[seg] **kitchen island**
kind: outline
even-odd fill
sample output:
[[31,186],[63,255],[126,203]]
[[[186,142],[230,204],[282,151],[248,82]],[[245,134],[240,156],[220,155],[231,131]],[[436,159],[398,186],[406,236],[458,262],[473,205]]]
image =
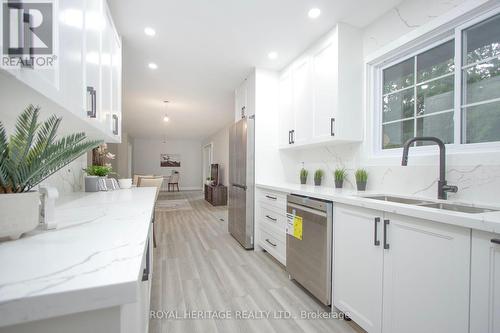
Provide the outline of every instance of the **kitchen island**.
[[70,332],[147,332],[149,306],[151,267],[151,221],[154,208],[155,188],[134,188],[107,192],[87,193],[74,193],[61,199],[56,208],[57,230],[36,230],[24,235],[20,240],[0,242],[0,332],[40,332],[63,331],[67,326]]

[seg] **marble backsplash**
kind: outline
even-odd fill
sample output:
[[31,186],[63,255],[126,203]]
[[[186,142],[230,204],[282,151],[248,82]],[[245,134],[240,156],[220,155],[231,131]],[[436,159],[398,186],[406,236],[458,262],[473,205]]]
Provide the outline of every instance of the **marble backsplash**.
[[83,178],[84,176],[83,169],[87,167],[87,154],[85,154],[80,157],[55,173],[42,182],[42,184],[46,184],[55,187],[59,192],[59,196],[70,193],[83,191]]
[[[285,181],[299,184],[299,172],[303,165],[309,171],[308,184],[313,185],[314,170],[319,169],[326,171],[322,186],[334,187],[334,178],[333,173],[336,168],[347,168],[348,178],[344,186],[352,189],[356,187],[354,175],[356,168],[361,167],[367,170],[369,175],[367,190],[380,192],[423,197],[435,199],[437,195],[437,184],[439,173],[438,156],[432,156],[434,163],[424,164],[420,163],[410,164],[417,158],[410,158],[409,166],[403,167],[396,163],[380,164],[374,165],[358,158],[355,147],[351,146],[344,147],[323,147],[301,151],[281,152],[283,158],[288,166],[285,170]],[[461,162],[460,165],[451,163],[447,164],[446,177],[449,184],[458,186],[459,190],[456,194],[450,193],[448,199],[470,202],[500,205],[500,165],[487,163],[469,164]],[[454,160],[448,156],[448,161]]]

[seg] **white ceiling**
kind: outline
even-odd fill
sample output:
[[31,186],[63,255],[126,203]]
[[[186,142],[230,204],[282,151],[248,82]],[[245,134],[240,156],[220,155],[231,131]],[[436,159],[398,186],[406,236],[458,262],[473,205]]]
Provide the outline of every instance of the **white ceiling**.
[[[138,138],[203,139],[220,129],[233,118],[233,91],[254,67],[279,70],[283,68],[318,38],[332,28],[336,22],[342,21],[361,27],[366,25],[397,4],[399,0],[177,0],[108,0],[115,23],[123,41],[123,107],[124,129],[130,136]],[[323,12],[317,20],[308,19],[307,13],[311,7],[318,7]],[[171,101],[168,112],[171,122],[162,122],[164,111],[163,102],[166,98]],[[143,33],[146,26],[156,29],[156,37],[148,37]],[[279,59],[272,61],[266,57],[270,51],[279,52]],[[158,70],[149,70],[148,62],[156,62]]]

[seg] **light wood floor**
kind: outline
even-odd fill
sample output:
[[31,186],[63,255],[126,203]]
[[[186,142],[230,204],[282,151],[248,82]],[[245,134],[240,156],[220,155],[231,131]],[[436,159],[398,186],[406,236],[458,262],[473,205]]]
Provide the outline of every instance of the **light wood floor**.
[[[231,311],[232,319],[150,319],[150,333],[169,332],[256,332],[260,333],[275,332],[327,332],[334,333],[363,332],[353,323],[338,319],[300,319],[300,311],[328,312],[329,308],[324,308],[295,283],[289,280],[285,269],[264,252],[245,251],[227,232],[227,211],[225,207],[213,207],[202,199],[201,192],[160,193],[159,200],[188,200],[192,209],[185,208],[176,211],[157,209],[155,226],[157,245],[154,254],[151,311],[177,311],[179,316],[184,316],[185,311]],[[235,319],[237,313],[259,314],[256,312],[238,312],[240,311],[272,311],[271,315],[280,311],[287,311],[298,318],[282,319]]]

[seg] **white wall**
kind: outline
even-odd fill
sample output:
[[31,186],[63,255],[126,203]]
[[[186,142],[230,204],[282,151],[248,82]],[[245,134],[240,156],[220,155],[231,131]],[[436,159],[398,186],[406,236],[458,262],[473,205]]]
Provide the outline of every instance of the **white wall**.
[[[401,156],[387,157],[375,157],[372,152],[372,111],[368,105],[365,109],[365,141],[361,144],[357,144],[312,148],[299,151],[276,151],[282,161],[282,168],[286,181],[300,183],[298,174],[303,162],[305,166],[310,172],[308,183],[313,184],[312,174],[316,168],[320,168],[326,171],[325,186],[333,186],[333,170],[338,167],[347,167],[349,174],[347,188],[355,188],[354,170],[359,167],[367,168],[369,175],[368,190],[421,196],[435,198],[437,193],[438,161],[437,149],[432,153],[425,156],[417,156],[410,151],[408,167],[401,167]],[[497,204],[500,196],[500,152],[486,153],[472,151],[465,153],[447,154],[447,179],[450,184],[459,185],[459,193],[449,194],[449,198],[472,202]],[[452,10],[459,10],[463,0],[439,1],[406,0],[364,29],[363,36],[365,58],[389,44],[435,19],[441,15]],[[276,166],[266,168],[267,173],[278,180],[280,175]],[[472,1],[479,4],[485,1]]]
[[[180,171],[180,176],[179,185],[181,189],[188,190],[201,189],[202,179],[202,168],[201,141],[181,140],[183,141],[170,141],[168,140],[164,143],[162,139],[143,139],[135,138],[133,144],[133,167],[134,173],[139,174],[170,175],[173,170]],[[181,154],[181,168],[168,168],[160,167],[160,153]]]
[[204,145],[212,143],[213,147],[212,158],[212,163],[215,163],[219,164],[219,183],[227,186],[229,177],[229,129],[233,123],[229,123],[220,130],[204,141]]
[[[41,107],[40,116],[40,122],[54,114],[63,118],[58,133],[61,136],[81,131],[81,122],[71,116],[68,112],[63,110],[60,106],[45,97],[4,72],[0,70],[0,120],[5,127],[8,135],[14,131],[16,120],[20,113],[30,104]],[[87,157],[85,153],[84,155],[74,161],[45,180],[43,183],[58,188],[60,195],[83,190],[83,173],[82,169],[87,166]]]

